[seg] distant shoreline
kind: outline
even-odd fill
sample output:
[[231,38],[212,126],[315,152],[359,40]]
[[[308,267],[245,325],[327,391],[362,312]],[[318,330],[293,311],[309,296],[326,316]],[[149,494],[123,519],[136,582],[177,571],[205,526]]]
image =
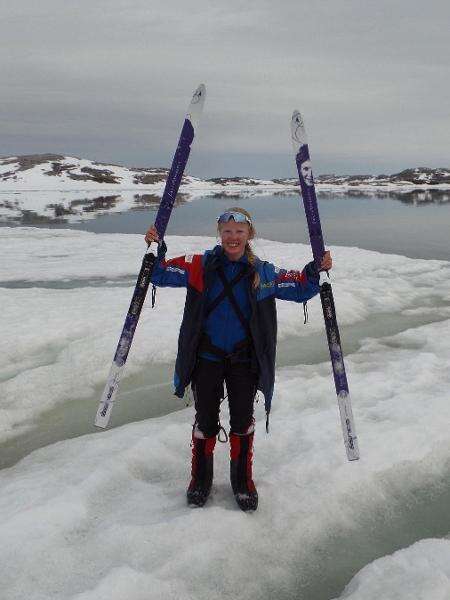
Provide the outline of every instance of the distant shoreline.
[[[79,158],[55,155],[28,155],[0,159],[0,223],[43,224],[64,223],[95,218],[99,215],[130,210],[141,210],[157,207],[163,194],[168,173],[168,169],[131,169],[114,165],[106,165]],[[430,202],[441,204],[450,203],[450,169],[423,169],[415,168],[393,175],[370,176],[348,176],[322,175],[315,178],[317,195],[391,196],[409,203],[419,204]],[[176,202],[181,203],[207,197],[227,197],[236,201],[254,196],[295,195],[299,193],[299,184],[297,179],[280,179],[268,180],[240,177],[201,179],[186,175],[182,180]]]
[[[115,193],[132,192],[145,192],[160,197],[163,192],[168,170],[160,168],[129,168],[117,165],[105,164],[81,158],[51,154],[35,154],[0,158],[0,192],[37,192],[58,191],[65,192],[98,191]],[[433,169],[417,167],[413,169],[407,169],[393,175],[320,175],[315,177],[317,192],[349,193],[349,191],[374,192],[409,192],[415,190],[450,190],[450,169],[445,168]],[[192,198],[219,193],[225,195],[252,195],[264,193],[295,193],[298,189],[298,180],[292,178],[267,180],[245,177],[230,177],[202,179],[187,175],[182,180],[179,192]]]

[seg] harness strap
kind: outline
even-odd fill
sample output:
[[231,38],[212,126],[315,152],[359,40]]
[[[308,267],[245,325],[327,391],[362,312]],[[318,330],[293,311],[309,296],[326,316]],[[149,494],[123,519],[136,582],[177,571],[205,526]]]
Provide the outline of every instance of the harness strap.
[[232,364],[244,360],[252,360],[251,341],[247,338],[246,338],[235,345],[232,352],[228,353],[219,347],[213,344],[207,334],[203,334],[198,349],[198,353],[211,353],[224,361],[228,361]]
[[[227,289],[224,285],[224,288],[220,294],[209,304],[205,311],[205,317],[207,318],[214,309],[228,296],[231,289],[233,287],[247,275],[247,268],[245,267],[229,282],[227,280],[227,284],[229,283],[230,289]],[[224,276],[223,270],[221,268],[220,271]],[[221,279],[223,284],[222,277]]]
[[[223,291],[228,298],[243,328],[246,332],[248,337],[251,337],[249,325],[243,314],[235,297],[232,290],[232,284],[228,281],[222,268],[220,266],[217,271],[223,285],[224,289]],[[244,273],[240,279],[247,274],[247,270],[245,267],[241,274]]]
[[246,334],[246,338],[236,344],[231,353],[228,353],[221,348],[213,344],[206,332],[202,335],[198,349],[199,353],[210,353],[216,356],[223,361],[227,361],[231,364],[242,361],[251,360],[252,369],[256,372],[257,368],[256,358],[254,354],[251,333],[249,325],[233,293],[233,287],[241,280],[249,274],[249,268],[245,264],[243,268],[232,280],[228,281],[222,267],[217,267],[217,272],[223,286],[223,290],[220,293],[205,310],[206,319],[213,310],[227,297]]

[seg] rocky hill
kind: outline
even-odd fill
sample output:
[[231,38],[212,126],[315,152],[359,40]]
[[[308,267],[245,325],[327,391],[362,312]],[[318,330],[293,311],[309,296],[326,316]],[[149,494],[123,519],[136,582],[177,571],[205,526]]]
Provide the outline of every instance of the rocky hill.
[[355,175],[351,176],[333,175],[320,175],[315,177],[316,183],[336,185],[358,186],[367,185],[381,186],[391,184],[408,184],[416,186],[450,184],[450,169],[441,168],[435,169],[421,167],[417,167],[404,170],[398,173],[390,175]]
[[35,187],[39,189],[43,186],[51,189],[73,187],[83,187],[96,188],[100,186],[131,186],[152,185],[166,180],[168,170],[160,168],[129,168],[117,165],[110,165],[84,159],[54,154],[34,154],[0,158],[0,183],[2,188],[9,187],[22,189],[24,185]]
[[[118,165],[105,164],[81,158],[52,154],[35,154],[0,158],[0,190],[73,190],[154,188],[153,192],[157,193],[166,180],[168,170],[164,168],[130,168]],[[390,175],[341,175],[329,174],[315,176],[316,185],[326,187],[333,186],[346,188],[399,186],[416,187],[450,185],[450,169],[413,168]],[[210,192],[228,190],[232,192],[259,192],[260,188],[287,190],[299,185],[296,179],[280,179],[264,180],[242,177],[213,178],[205,180],[185,175],[182,181],[182,187],[199,189]]]

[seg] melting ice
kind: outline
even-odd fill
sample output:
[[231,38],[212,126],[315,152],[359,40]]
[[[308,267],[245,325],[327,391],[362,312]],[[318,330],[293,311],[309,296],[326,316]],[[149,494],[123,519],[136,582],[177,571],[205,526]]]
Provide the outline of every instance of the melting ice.
[[[346,361],[362,459],[357,463],[346,462],[329,362],[304,362],[278,369],[270,435],[265,435],[263,408],[256,407],[255,477],[260,495],[259,512],[247,516],[235,507],[228,480],[227,447],[218,447],[213,495],[204,510],[187,510],[184,493],[188,477],[192,408],[60,442],[35,451],[9,469],[0,472],[0,568],[3,598],[128,599],[237,597],[256,598],[344,598],[369,600],[381,597],[443,599],[450,594],[450,541],[444,538],[450,529],[444,517],[430,534],[414,521],[429,503],[438,514],[436,498],[449,499],[450,444],[448,391],[450,382],[450,263],[442,261],[416,260],[350,248],[335,247],[334,286],[339,323],[356,328],[370,319],[380,323],[380,334],[360,339]],[[98,389],[105,380],[145,246],[141,236],[23,228],[0,230],[2,256],[0,297],[2,305],[0,439],[3,443],[35,431],[44,415],[62,406],[61,419],[75,419],[79,405],[93,404],[90,419],[94,419]],[[127,377],[140,379],[147,369],[163,368],[173,361],[184,296],[183,290],[159,290],[156,310],[145,306],[127,366]],[[310,302],[310,322],[304,327],[298,305],[278,302],[280,344],[296,342],[300,346],[323,331],[318,298]],[[309,259],[309,247],[259,240],[257,251],[260,257],[289,268],[302,267]],[[215,239],[168,237],[169,255],[195,252],[214,245]],[[382,322],[394,315],[416,324],[393,335],[384,335]],[[333,583],[325,574],[332,565],[341,565]],[[401,535],[391,534],[402,519]]]

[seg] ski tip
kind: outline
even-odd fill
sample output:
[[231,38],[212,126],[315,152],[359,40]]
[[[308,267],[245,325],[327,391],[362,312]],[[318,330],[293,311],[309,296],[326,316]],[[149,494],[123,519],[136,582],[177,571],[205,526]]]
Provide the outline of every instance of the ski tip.
[[101,403],[98,409],[95,419],[94,423],[95,427],[102,429],[106,429],[109,422],[112,409],[112,403]]
[[206,86],[202,82],[196,89],[193,94],[191,102],[189,106],[188,111],[186,118],[190,120],[194,129],[195,130],[198,125],[199,121],[203,108],[206,97]]
[[356,461],[360,459],[360,454],[358,444],[357,435],[350,435],[345,441],[346,450],[348,461]]
[[349,462],[354,461],[356,461],[360,459],[359,449],[357,448],[351,450],[347,448],[347,458]]
[[193,97],[197,97],[198,98],[202,95],[204,96],[206,93],[206,88],[205,84],[201,83],[197,88],[194,93]]
[[291,136],[294,149],[296,155],[301,146],[307,144],[308,142],[304,124],[303,118],[301,114],[298,110],[294,110],[291,120]]
[[95,427],[101,429],[106,429],[108,425],[109,419],[109,417],[105,419],[105,418],[100,417],[97,415],[94,422]]

